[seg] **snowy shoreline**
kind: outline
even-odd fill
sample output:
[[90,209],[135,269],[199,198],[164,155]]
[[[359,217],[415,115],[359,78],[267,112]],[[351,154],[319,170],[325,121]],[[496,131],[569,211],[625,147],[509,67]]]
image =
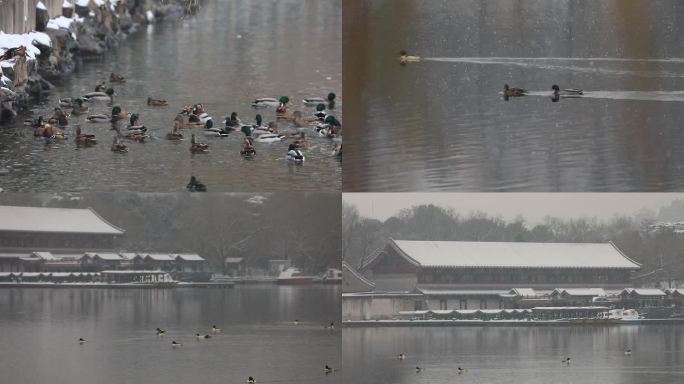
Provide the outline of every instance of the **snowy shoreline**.
[[[26,46],[26,55],[17,54],[0,61],[0,125],[14,120],[20,112],[25,111],[40,100],[55,87],[52,83],[67,77],[84,58],[103,56],[106,52],[122,43],[128,35],[135,33],[141,25],[153,23],[164,19],[182,15],[184,0],[165,1],[157,0],[150,7],[138,8],[134,5],[127,7],[117,1],[93,0],[77,0],[73,2],[65,1],[63,8],[75,7],[70,17],[60,15],[47,20],[43,31],[33,31],[22,34],[8,34],[0,31],[0,56],[7,54],[9,49]],[[45,4],[38,2],[36,9],[46,12]]]

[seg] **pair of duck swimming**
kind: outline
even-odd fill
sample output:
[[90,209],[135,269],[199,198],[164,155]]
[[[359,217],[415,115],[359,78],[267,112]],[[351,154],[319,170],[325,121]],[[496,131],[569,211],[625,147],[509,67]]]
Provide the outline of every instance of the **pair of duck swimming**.
[[[554,84],[551,88],[553,92],[553,96],[580,96],[584,94],[583,91],[584,90],[571,88],[561,90],[558,85]],[[527,95],[529,91],[521,88],[511,87],[507,84],[504,85],[503,93],[504,97],[519,97]]]

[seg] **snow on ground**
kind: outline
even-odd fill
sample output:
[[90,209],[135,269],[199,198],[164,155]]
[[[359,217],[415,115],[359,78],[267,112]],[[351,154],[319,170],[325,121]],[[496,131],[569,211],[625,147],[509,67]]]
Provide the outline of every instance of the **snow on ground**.
[[44,5],[42,1],[39,1],[36,6],[37,9],[46,10],[47,10],[47,7]]
[[76,0],[76,5],[83,7],[87,7],[90,2],[90,0]]
[[73,8],[73,6],[68,0],[64,0],[63,4],[62,5],[63,8]]
[[53,29],[69,29],[73,23],[74,21],[73,19],[62,16],[60,16],[53,19],[50,19],[48,23],[47,27]]

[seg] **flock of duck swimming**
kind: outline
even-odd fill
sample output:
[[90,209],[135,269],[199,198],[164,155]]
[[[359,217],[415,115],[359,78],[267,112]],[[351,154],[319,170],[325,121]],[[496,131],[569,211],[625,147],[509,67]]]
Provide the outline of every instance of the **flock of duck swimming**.
[[[203,104],[184,107],[176,116],[173,123],[173,130],[165,135],[167,140],[184,140],[184,135],[181,130],[199,128],[208,137],[226,137],[235,132],[243,132],[244,138],[239,153],[245,158],[254,158],[257,154],[255,143],[272,143],[291,140],[286,155],[287,160],[296,164],[304,164],[305,156],[302,150],[308,147],[306,131],[300,128],[312,128],[319,136],[334,139],[341,134],[341,122],[328,111],[335,109],[336,99],[335,93],[329,93],[326,98],[318,97],[305,98],[302,102],[306,107],[315,107],[315,112],[307,118],[300,111],[288,112],[289,97],[255,99],[251,104],[255,109],[275,108],[276,120],[264,125],[261,114],[256,114],[254,124],[243,124],[235,111],[222,121],[223,127],[215,127],[213,119],[207,112]],[[67,140],[67,128],[70,116],[78,116],[87,114],[86,121],[93,123],[112,123],[112,128],[115,132],[110,150],[119,153],[128,153],[128,147],[122,140],[143,142],[150,137],[145,126],[141,122],[138,114],[123,111],[119,106],[113,106],[110,114],[89,114],[89,103],[104,102],[114,105],[114,84],[124,84],[127,80],[122,76],[111,72],[108,85],[105,81],[97,85],[94,91],[77,98],[60,99],[60,106],[54,109],[54,114],[45,120],[42,116],[35,120],[27,120],[26,124],[35,127],[34,136],[44,138],[47,143],[57,140]],[[94,134],[83,132],[80,125],[76,125],[75,143],[80,146],[90,146],[96,144],[97,140]],[[192,132],[189,150],[192,154],[208,153],[210,144],[201,141]],[[297,132],[278,132],[278,122],[290,123],[297,128]],[[153,107],[169,106],[167,101],[148,97],[147,105]],[[332,156],[342,156],[342,143],[336,145]],[[129,124],[123,128],[117,123],[127,120]],[[71,113],[64,112],[66,108],[71,108]]]
[[[551,100],[555,102],[559,101],[562,98],[566,98],[581,97],[584,93],[582,89],[571,88],[561,89],[558,85],[554,84],[551,88],[552,92],[551,96]],[[530,91],[522,88],[512,87],[505,83],[503,91],[503,96],[504,100],[508,100],[511,97],[522,97],[530,94]],[[403,50],[399,52],[399,61],[401,65],[405,65],[409,63],[420,62],[421,58],[417,56],[408,55],[407,51]]]
[[[571,362],[571,358],[570,357],[566,357],[561,360],[562,365],[569,366]],[[456,369],[456,373],[460,375],[464,374],[467,370],[466,369],[459,366]],[[425,371],[425,367],[416,366],[415,369],[416,373],[421,373]],[[406,359],[406,355],[402,353],[400,353],[397,357],[398,360],[402,361]],[[630,349],[626,349],[624,353],[625,356],[631,356],[632,352],[632,350]]]
[[[212,338],[212,335],[217,335],[221,333],[221,329],[216,326],[217,325],[212,325],[211,334],[206,334],[196,333],[195,338],[197,341],[208,340]],[[326,364],[323,369],[323,373],[327,375],[337,371],[337,369],[335,369]],[[159,338],[163,338],[167,335],[167,331],[160,328],[156,328],[156,333]],[[174,349],[182,347],[184,344],[175,340],[171,340],[171,347]],[[85,345],[88,341],[83,338],[78,338],[78,345]],[[256,381],[253,376],[249,376],[247,383],[250,384],[256,384]],[[325,330],[326,329],[334,330],[334,322],[329,323],[331,324],[325,326]],[[299,325],[299,320],[294,320],[293,324],[296,326]]]

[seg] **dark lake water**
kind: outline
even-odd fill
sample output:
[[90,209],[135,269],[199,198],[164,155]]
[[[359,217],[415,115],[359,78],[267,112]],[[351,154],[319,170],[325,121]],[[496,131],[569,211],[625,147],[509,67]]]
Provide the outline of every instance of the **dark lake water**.
[[[346,102],[346,140],[344,174],[344,191],[672,191],[684,189],[684,44],[684,30],[679,20],[684,13],[684,3],[679,1],[631,2],[612,0],[596,2],[568,1],[381,0],[372,2],[344,2],[344,71]],[[550,101],[552,84],[565,88],[582,88],[585,97]],[[533,91],[530,96],[503,101],[501,92],[505,83]],[[398,52],[404,48],[424,61],[403,66],[398,65]]]
[[[339,287],[312,287],[238,286],[232,289],[118,290],[94,289],[0,289],[0,370],[2,383],[43,383],[68,384],[91,383],[246,383],[248,376],[254,376],[259,383],[342,383],[341,372],[324,375],[324,365],[340,368],[340,329],[328,330],[323,326],[340,318]],[[198,341],[194,333],[209,333],[215,323],[222,331],[210,339]],[[168,335],[160,339],[154,330],[158,327],[165,329]],[[181,342],[183,347],[171,348],[172,339]],[[79,336],[89,341],[83,345],[77,343]],[[293,319],[299,319],[300,325],[293,325]]]
[[[79,96],[91,91],[113,71],[128,77],[126,85],[115,86],[115,103],[125,111],[136,112],[152,137],[147,143],[126,142],[130,151],[123,155],[109,151],[114,134],[109,124],[85,123],[85,116],[72,118],[71,124],[81,124],[85,133],[93,133],[99,141],[96,146],[78,149],[73,140],[74,128],[68,128],[72,140],[45,146],[42,140],[33,138],[33,129],[21,124],[0,128],[0,168],[10,172],[0,176],[0,187],[6,190],[19,191],[133,190],[138,191],[178,191],[184,188],[192,174],[214,191],[341,190],[341,161],[331,154],[337,142],[319,136],[313,127],[303,129],[309,139],[309,148],[303,151],[307,160],[303,166],[290,166],[285,158],[290,141],[267,144],[256,143],[257,158],[244,160],[239,153],[244,134],[238,132],[224,138],[205,138],[200,129],[193,130],[200,140],[210,143],[209,153],[193,155],[189,152],[191,130],[183,130],[186,141],[167,141],[164,135],[172,130],[174,116],[185,105],[203,102],[217,127],[230,112],[237,112],[243,122],[252,123],[257,112],[263,115],[264,123],[275,119],[275,109],[255,110],[250,105],[255,98],[289,96],[291,102],[290,111],[301,110],[306,118],[313,114],[313,108],[303,106],[301,100],[306,97],[326,97],[329,92],[335,92],[340,100],[332,113],[341,119],[341,9],[338,1],[294,0],[274,1],[206,0],[198,17],[161,23],[139,31],[101,62],[87,63],[72,77],[58,87],[47,101],[32,111],[32,116],[49,115],[60,97]],[[169,100],[169,107],[147,107],[147,96]],[[91,113],[110,113],[111,107],[102,103],[91,105]],[[279,131],[296,132],[295,127],[281,123]]]
[[[684,381],[684,326],[649,325],[644,326],[590,327],[429,327],[403,328],[345,328],[343,332],[343,354],[345,382],[370,384],[475,383],[596,383],[608,384],[677,383]],[[571,357],[571,364],[562,364],[561,359]],[[407,356],[403,361],[396,358],[401,352]],[[632,355],[626,357],[624,350],[632,348]],[[421,366],[425,370],[417,374],[415,366]],[[465,373],[457,374],[458,367],[465,368]]]

